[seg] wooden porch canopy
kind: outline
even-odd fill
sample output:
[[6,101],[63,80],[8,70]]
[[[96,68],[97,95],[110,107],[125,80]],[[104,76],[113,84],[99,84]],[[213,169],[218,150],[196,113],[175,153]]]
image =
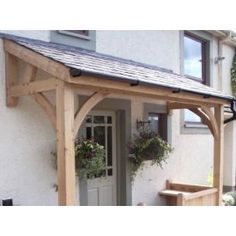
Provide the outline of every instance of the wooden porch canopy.
[[[196,82],[174,73],[170,71],[153,66],[122,59],[68,46],[46,42],[4,35],[2,37],[4,42],[6,69],[6,106],[13,107],[17,106],[19,97],[30,95],[42,108],[46,113],[56,131],[57,140],[58,170],[58,187],[59,205],[72,205],[76,204],[75,177],[74,146],[74,140],[81,124],[89,111],[98,103],[111,94],[124,94],[128,95],[146,97],[167,101],[168,109],[188,109],[201,117],[203,122],[208,126],[214,138],[214,187],[218,189],[218,203],[221,203],[222,183],[223,135],[223,121],[224,117],[223,110],[224,105],[230,105],[234,98],[205,85]],[[91,95],[78,111],[74,112],[74,92],[77,88],[91,90]],[[45,79],[37,79],[37,70],[41,70],[46,72],[52,77]],[[55,104],[51,103],[45,95],[46,91],[55,91]],[[22,78],[18,78],[19,61],[23,61],[26,65]]]

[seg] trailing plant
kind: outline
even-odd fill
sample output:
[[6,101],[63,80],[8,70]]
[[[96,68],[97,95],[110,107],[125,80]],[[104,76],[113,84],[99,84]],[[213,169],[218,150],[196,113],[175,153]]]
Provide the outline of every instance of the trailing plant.
[[236,53],[233,59],[231,70],[231,86],[233,95],[236,96]]
[[77,172],[81,178],[87,178],[91,179],[96,177],[100,177],[102,172],[105,170],[105,153],[104,146],[100,145],[92,139],[77,139],[75,143],[75,158],[76,168]]
[[[75,144],[75,167],[76,175],[78,175],[82,180],[82,178],[86,178],[91,179],[97,177],[101,177],[102,174],[105,169],[105,151],[104,146],[100,145],[93,139],[87,139],[81,138],[83,139],[76,139]],[[57,154],[52,152],[54,163],[54,165],[57,169]]]
[[152,165],[156,165],[161,167],[162,168],[163,168],[163,164],[164,162],[165,164],[169,154],[173,150],[170,144],[169,144],[159,136],[159,135],[152,131],[147,127],[142,127],[138,130],[138,134],[134,136],[133,141],[129,143],[128,147],[129,149],[129,159],[131,163],[131,176],[133,180],[136,175],[137,171],[143,167],[144,163],[145,160],[150,159],[152,160]]

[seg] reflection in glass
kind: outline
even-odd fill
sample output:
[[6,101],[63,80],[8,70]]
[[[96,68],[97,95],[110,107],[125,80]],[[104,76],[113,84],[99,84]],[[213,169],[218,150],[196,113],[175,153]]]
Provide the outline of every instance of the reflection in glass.
[[86,137],[87,139],[91,139],[92,137],[92,131],[91,127],[87,127],[86,130]]
[[94,123],[98,124],[99,123],[103,123],[104,125],[105,121],[105,117],[103,116],[94,116]]
[[149,122],[150,128],[150,129],[156,133],[159,133],[159,118],[158,114],[152,113],[150,113],[148,119],[150,123]]
[[113,117],[109,116],[107,118],[107,123],[110,124],[112,123],[112,118]]
[[94,138],[97,143],[105,147],[105,127],[103,126],[97,126],[95,127],[94,128]]
[[185,109],[184,112],[184,121],[187,122],[197,123],[201,122],[201,118],[189,110]]
[[108,166],[112,166],[112,127],[107,127],[107,164]]
[[86,123],[92,123],[92,116],[91,115],[87,115],[86,118]]
[[187,75],[192,76],[196,78],[202,79],[202,42],[195,40],[187,36],[185,36],[184,39],[184,74]]

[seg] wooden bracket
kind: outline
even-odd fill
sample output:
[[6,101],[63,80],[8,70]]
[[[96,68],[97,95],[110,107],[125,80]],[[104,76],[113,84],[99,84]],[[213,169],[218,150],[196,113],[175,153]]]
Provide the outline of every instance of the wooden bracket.
[[74,127],[74,138],[76,138],[78,131],[83,121],[88,113],[95,105],[101,101],[106,97],[108,96],[108,93],[104,93],[94,92],[81,107],[76,114],[75,118]]
[[56,130],[56,107],[53,105],[51,103],[42,93],[35,93],[37,94],[33,94],[32,96],[34,99],[41,107],[46,113],[47,114],[52,125],[55,130]]

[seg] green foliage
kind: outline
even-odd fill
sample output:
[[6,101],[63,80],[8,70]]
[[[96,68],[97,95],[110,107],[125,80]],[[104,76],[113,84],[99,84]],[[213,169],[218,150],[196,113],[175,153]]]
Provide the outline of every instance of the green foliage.
[[129,154],[129,159],[131,163],[131,172],[132,178],[133,180],[136,175],[137,171],[142,168],[145,160],[152,160],[152,165],[156,164],[156,165],[161,167],[162,169],[163,167],[163,163],[166,162],[169,153],[173,150],[170,145],[167,142],[160,138],[160,136],[146,127],[143,127],[138,130],[138,135],[134,136],[133,142],[130,142],[128,146],[130,155]]
[[[105,169],[105,152],[104,147],[96,142],[92,139],[77,139],[75,142],[75,165],[76,169],[75,170],[77,175],[81,178],[86,178],[91,179],[96,177],[100,177]],[[53,159],[55,168],[57,169],[57,154],[54,152],[52,152]]]
[[76,168],[77,172],[81,178],[90,178],[88,179],[94,178],[101,175],[101,173],[105,168],[105,152],[104,147],[100,145],[92,139],[91,140],[78,139],[75,143],[75,154]]
[[228,192],[223,195],[222,197],[223,205],[228,206],[235,206],[236,204],[236,192],[234,191],[230,192]]
[[231,86],[233,95],[236,96],[236,54],[233,59],[231,70]]
[[213,186],[213,169],[211,168],[208,174],[208,184],[209,186]]

